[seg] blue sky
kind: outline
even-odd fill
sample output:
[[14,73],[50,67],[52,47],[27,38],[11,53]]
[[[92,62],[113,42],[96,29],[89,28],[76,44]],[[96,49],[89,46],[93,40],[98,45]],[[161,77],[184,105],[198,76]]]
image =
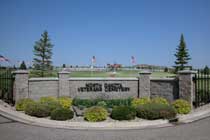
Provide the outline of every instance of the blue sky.
[[48,30],[52,43],[54,44],[53,53],[53,61],[54,65],[60,65],[64,63],[71,65],[90,65],[93,54],[96,58],[97,65],[103,65],[115,62],[130,66],[131,56],[135,56],[137,63],[142,64],[151,64],[167,66],[173,66],[175,58],[173,54],[179,42],[181,33],[183,33],[192,59],[189,64],[195,67],[202,67],[210,64],[210,0],[0,0],[0,54],[10,59],[14,63],[21,60],[29,61],[33,61],[33,50],[34,42],[40,39],[40,35],[44,30]]

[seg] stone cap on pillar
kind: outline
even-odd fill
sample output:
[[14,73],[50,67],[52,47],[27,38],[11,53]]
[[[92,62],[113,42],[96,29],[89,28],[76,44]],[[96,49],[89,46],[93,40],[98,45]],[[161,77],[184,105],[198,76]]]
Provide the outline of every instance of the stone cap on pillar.
[[197,72],[198,71],[188,70],[181,70],[183,71],[178,71],[178,74],[196,74]]
[[139,72],[139,75],[149,75],[153,72],[146,70]]
[[17,70],[15,71],[11,72],[14,74],[28,74],[30,72],[26,70]]

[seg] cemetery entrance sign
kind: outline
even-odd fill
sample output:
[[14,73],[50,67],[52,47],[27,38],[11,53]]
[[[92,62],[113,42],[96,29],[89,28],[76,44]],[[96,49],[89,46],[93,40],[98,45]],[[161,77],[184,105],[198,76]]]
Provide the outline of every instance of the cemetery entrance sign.
[[122,87],[124,86],[120,83],[105,83],[104,82],[103,87],[101,83],[87,83],[86,82],[85,87],[80,87],[78,88],[78,92],[102,92],[104,87],[104,91],[107,92],[123,92],[130,91],[130,88],[128,87]]

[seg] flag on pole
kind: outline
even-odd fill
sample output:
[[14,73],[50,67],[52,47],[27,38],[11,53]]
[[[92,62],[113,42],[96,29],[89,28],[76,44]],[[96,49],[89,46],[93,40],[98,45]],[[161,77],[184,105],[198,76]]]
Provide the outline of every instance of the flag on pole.
[[0,60],[1,62],[5,61],[9,62],[9,59],[5,58],[4,56],[0,55]]
[[132,65],[135,65],[136,63],[135,57],[133,56],[131,56],[131,61]]
[[92,58],[92,64],[95,64],[96,62],[96,57],[94,55]]

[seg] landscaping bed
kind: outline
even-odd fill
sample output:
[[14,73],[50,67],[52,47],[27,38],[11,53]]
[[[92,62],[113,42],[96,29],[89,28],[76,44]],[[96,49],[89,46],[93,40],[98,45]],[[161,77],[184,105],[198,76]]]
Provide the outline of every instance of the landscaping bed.
[[156,120],[160,119],[167,120],[175,120],[178,114],[186,114],[191,111],[190,104],[183,100],[179,100],[172,102],[174,103],[169,103],[166,99],[158,97],[152,99],[146,98],[142,98],[114,99],[110,100],[96,99],[72,99],[68,97],[62,97],[58,98],[52,97],[41,97],[39,101],[34,101],[30,99],[23,99],[19,100],[16,104],[15,109],[33,117],[43,118],[60,121],[75,122],[118,122],[123,121],[136,122],[140,122],[144,120]]

